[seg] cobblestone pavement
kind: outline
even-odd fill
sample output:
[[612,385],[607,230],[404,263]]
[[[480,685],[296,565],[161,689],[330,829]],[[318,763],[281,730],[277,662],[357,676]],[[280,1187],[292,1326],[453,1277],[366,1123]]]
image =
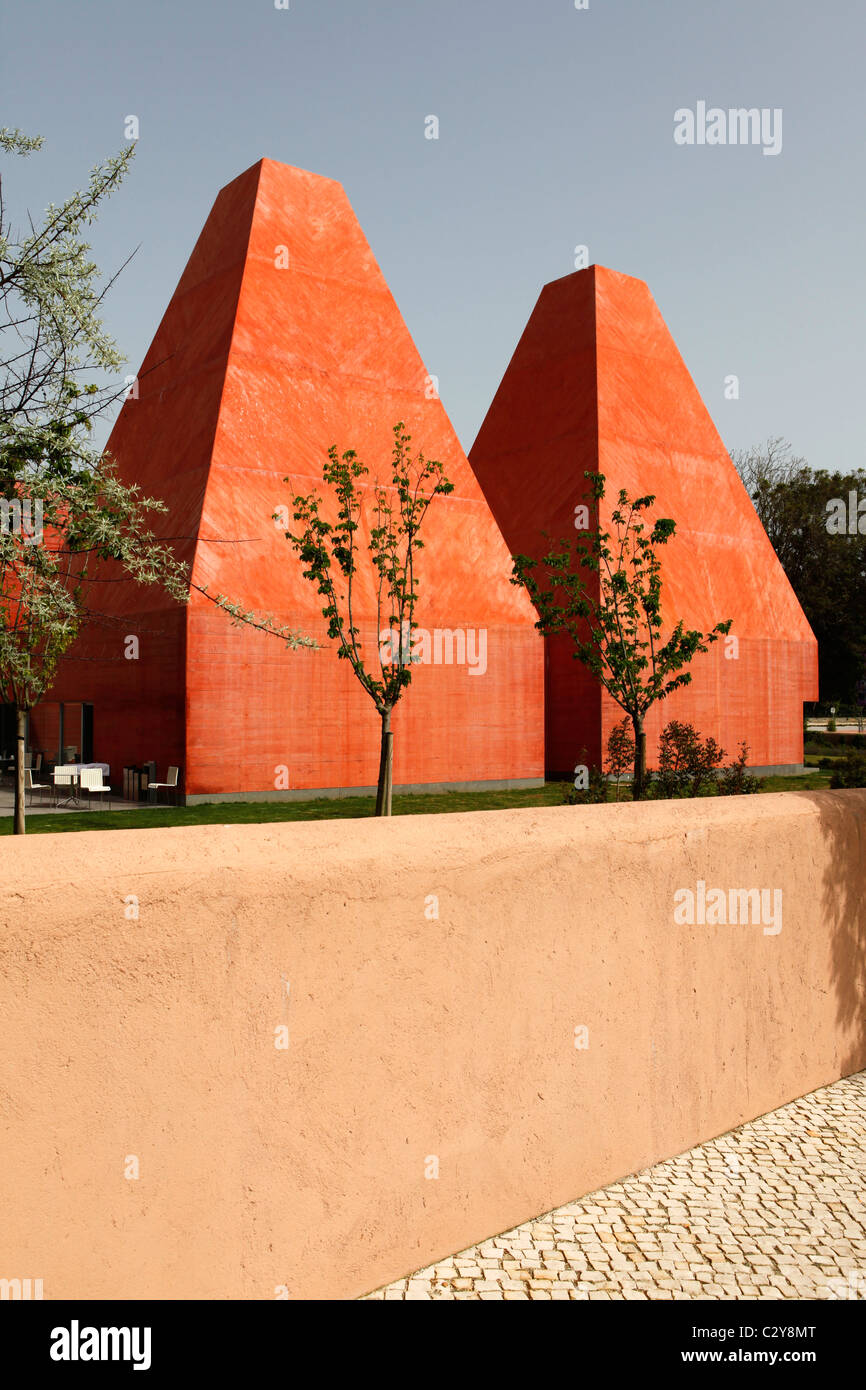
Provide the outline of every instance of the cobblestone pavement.
[[367,1296],[376,1299],[576,1300],[599,1299],[866,1299],[866,1071],[811,1094],[734,1131],[453,1256]]

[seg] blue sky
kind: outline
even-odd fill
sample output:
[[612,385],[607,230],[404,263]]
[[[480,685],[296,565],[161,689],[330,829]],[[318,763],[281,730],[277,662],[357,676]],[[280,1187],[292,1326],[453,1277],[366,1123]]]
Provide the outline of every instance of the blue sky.
[[[99,264],[112,270],[138,244],[141,250],[112,293],[105,319],[134,369],[139,365],[219,188],[264,154],[342,181],[465,448],[471,444],[543,283],[574,270],[574,246],[587,244],[591,260],[647,280],[729,449],[781,434],[816,467],[864,467],[860,411],[864,374],[864,107],[862,72],[866,16],[861,0],[729,0],[724,5],[675,0],[590,0],[586,11],[564,0],[297,0],[284,11],[271,0],[153,0],[142,6],[42,0],[6,9],[0,28],[1,123],[45,135],[43,152],[4,170],[11,210],[40,209],[83,183],[92,164],[123,144],[125,116],[138,115],[141,135],[132,174],[93,230]],[[674,112],[705,100],[709,106],[782,108],[782,150],[773,158],[756,146],[681,146],[674,143]],[[724,400],[726,375],[739,376],[740,399]],[[439,140],[425,140],[425,116],[439,118]]]

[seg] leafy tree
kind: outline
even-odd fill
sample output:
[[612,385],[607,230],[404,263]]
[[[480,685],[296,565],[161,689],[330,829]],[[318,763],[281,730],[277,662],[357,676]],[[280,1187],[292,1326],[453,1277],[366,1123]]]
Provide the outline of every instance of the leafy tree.
[[805,458],[794,455],[791,444],[780,436],[768,438],[763,444],[744,450],[733,451],[731,457],[776,552],[784,566],[789,557],[789,548],[793,538],[779,502],[783,490],[795,481],[807,467]]
[[[844,473],[811,470],[803,459],[793,455],[790,443],[776,437],[749,450],[731,454],[769,538],[818,641],[821,703],[853,706],[857,701],[858,683],[866,674],[866,628],[861,617],[866,609],[866,470]],[[840,528],[839,511],[844,511],[846,524]]]
[[[656,500],[651,494],[631,500],[623,489],[611,516],[614,532],[591,531],[586,539],[562,539],[541,559],[515,555],[513,583],[524,585],[539,614],[536,626],[544,636],[565,632],[572,640],[575,658],[585,665],[631,720],[635,744],[633,794],[636,801],[643,797],[646,779],[646,740],[644,721],[648,708],[691,681],[691,673],[685,669],[693,659],[730,630],[731,619],[716,625],[709,634],[687,629],[679,619],[665,641],[662,636],[662,576],[658,550],[676,534],[673,519],[658,518],[648,532],[642,518]],[[604,496],[605,476],[586,472],[596,509]]]
[[[422,452],[412,461],[409,436],[402,421],[393,426],[394,439],[390,486],[373,485],[368,547],[377,597],[377,646],[379,675],[373,674],[352,609],[361,551],[358,536],[365,510],[365,486],[361,481],[369,471],[352,449],[340,455],[335,445],[329,449],[322,479],[336,500],[337,520],[331,525],[320,512],[322,499],[318,493],[293,496],[294,516],[301,529],[285,533],[305,567],[303,573],[326,601],[322,611],[328,623],[328,636],[337,643],[337,657],[348,661],[356,677],[373,702],[381,721],[380,761],[375,815],[390,816],[392,805],[393,765],[392,711],[411,681],[412,647],[418,590],[415,568],[416,554],[425,546],[419,532],[433,498],[454,491],[439,461],[425,459]],[[379,642],[384,619],[391,634],[389,641]]]
[[[125,580],[163,586],[179,603],[188,601],[190,585],[186,569],[151,529],[151,516],[166,511],[164,504],[123,483],[109,457],[90,446],[93,421],[121,398],[126,388],[111,378],[124,361],[97,314],[112,281],[102,285],[84,233],[105,200],[122,182],[133,156],[133,145],[93,169],[87,189],[48,209],[40,223],[28,218],[26,230],[17,232],[8,218],[0,176],[0,649],[0,698],[16,707],[15,833],[24,833],[26,714],[42,699],[56,677],[58,664],[84,627],[102,617],[89,600],[96,569],[100,584]],[[290,646],[317,645],[266,616],[247,613],[224,595],[211,596],[205,586],[194,585],[236,622],[245,621],[281,636]],[[0,133],[0,152],[25,157],[41,147],[42,139],[4,128]]]
[[[116,382],[101,383],[101,373],[117,371],[124,361],[97,314],[114,278],[103,286],[84,233],[101,206],[123,181],[135,153],[133,144],[93,169],[87,189],[73,194],[58,206],[50,205],[39,223],[28,218],[26,229],[17,232],[7,214],[3,183],[0,175],[0,425],[47,432],[47,442],[57,428],[82,425],[103,411],[124,392]],[[26,157],[42,147],[43,139],[5,128],[0,131],[0,152]]]
[[[93,170],[87,189],[48,209],[40,223],[29,219],[25,230],[17,232],[8,218],[0,176],[0,497],[3,509],[0,530],[0,612],[0,694],[16,707],[15,832],[24,832],[24,752],[26,713],[42,695],[55,674],[57,662],[78,631],[81,616],[78,605],[88,557],[111,554],[127,558],[138,574],[159,570],[165,557],[160,549],[145,557],[139,548],[150,540],[143,520],[151,504],[134,493],[127,496],[108,466],[104,468],[86,442],[93,421],[120,393],[116,385],[101,385],[93,376],[117,370],[123,361],[96,313],[105,293],[83,234],[102,203],[123,180],[133,156],[132,146]],[[25,157],[40,148],[43,140],[4,128],[0,133],[0,152]]]
[[[41,513],[42,541],[15,530],[0,532],[0,697],[16,708],[15,833],[24,833],[25,734],[27,714],[45,695],[55,679],[58,664],[85,624],[95,616],[84,597],[95,568],[108,559],[119,563],[125,576],[146,584],[162,584],[182,603],[188,596],[185,568],[176,561],[170,548],[157,540],[149,526],[150,514],[165,510],[164,505],[119,482],[111,462],[73,441],[71,428],[50,461],[41,453],[44,438],[25,465],[22,436],[19,430],[15,458],[16,476],[31,505],[38,504]],[[65,478],[57,469],[60,461],[76,465]],[[9,464],[9,447],[0,442],[5,465]]]

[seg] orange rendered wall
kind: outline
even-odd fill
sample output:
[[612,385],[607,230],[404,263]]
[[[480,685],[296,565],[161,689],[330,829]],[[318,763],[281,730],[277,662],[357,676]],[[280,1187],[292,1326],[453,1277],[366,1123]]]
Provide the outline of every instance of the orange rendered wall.
[[[45,1299],[225,1298],[352,1298],[704,1141],[866,1065],[866,1027],[857,988],[865,952],[866,792],[852,791],[348,821],[97,832],[0,840],[0,1152],[0,1273],[43,1279]],[[673,920],[673,894],[699,880],[725,888],[754,885],[783,891],[781,931],[767,936],[758,924],[683,927]],[[138,921],[124,914],[128,895],[139,899]],[[588,1048],[575,1048],[577,1026],[588,1029]],[[438,920],[426,915],[431,893],[438,899]],[[128,1177],[129,1155],[139,1158],[139,1177]],[[289,1047],[274,1046],[283,1024]]]
[[[574,508],[585,498],[584,470],[602,472],[607,482],[599,519],[606,530],[619,489],[657,497],[653,515],[674,517],[678,533],[660,553],[664,586],[662,614],[669,630],[679,618],[702,632],[731,617],[739,649],[719,643],[691,663],[692,683],[653,708],[647,719],[648,757],[652,764],[661,727],[671,719],[690,720],[734,755],[741,740],[748,742],[751,767],[802,764],[802,701],[817,698],[817,644],[775,553],[647,286],[641,280],[593,266],[545,286],[469,456],[511,549],[540,555],[545,530],[553,540],[574,535]],[[563,653],[564,639],[551,639],[548,657],[547,771],[570,771],[584,745],[596,760],[622,710]]]
[[[340,184],[264,159],[221,191],[139,375],[139,399],[126,402],[109,444],[126,478],[169,502],[161,533],[180,537],[194,583],[321,640],[326,650],[290,652],[275,638],[238,627],[194,587],[187,610],[148,612],[150,676],[127,661],[108,666],[104,635],[94,663],[94,633],[72,655],[51,698],[93,699],[97,756],[113,763],[131,759],[181,762],[186,794],[272,794],[288,781],[290,791],[371,786],[377,779],[379,725],[374,706],[326,638],[321,600],[272,517],[296,493],[318,488],[328,447],[354,448],[370,468],[370,481],[388,482],[393,424],[403,419],[417,448],[442,461],[455,492],[434,502],[424,524],[417,572],[420,600],[415,618],[422,628],[486,633],[486,672],[472,675],[467,665],[421,665],[395,714],[395,785],[536,780],[543,775],[543,647],[527,597],[510,585],[509,553]],[[363,565],[355,595],[355,618],[377,675],[376,607],[372,580]],[[125,620],[144,600],[119,584],[113,597]]]

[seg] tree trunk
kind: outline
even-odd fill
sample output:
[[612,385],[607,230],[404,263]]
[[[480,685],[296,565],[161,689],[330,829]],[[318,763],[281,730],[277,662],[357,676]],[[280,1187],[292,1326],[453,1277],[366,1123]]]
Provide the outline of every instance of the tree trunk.
[[633,780],[633,799],[637,801],[643,799],[646,781],[646,736],[641,718],[632,718],[635,746],[635,754]]
[[375,816],[391,816],[392,812],[393,756],[393,734],[390,729],[391,708],[381,711],[381,745],[376,807]]
[[16,748],[15,771],[14,826],[13,834],[22,834],[26,833],[25,816],[25,781],[26,735],[27,711],[16,705]]

